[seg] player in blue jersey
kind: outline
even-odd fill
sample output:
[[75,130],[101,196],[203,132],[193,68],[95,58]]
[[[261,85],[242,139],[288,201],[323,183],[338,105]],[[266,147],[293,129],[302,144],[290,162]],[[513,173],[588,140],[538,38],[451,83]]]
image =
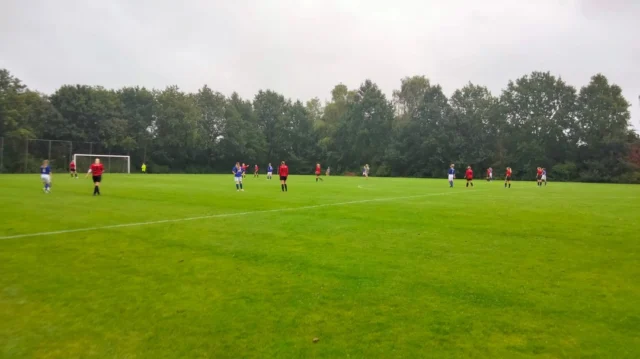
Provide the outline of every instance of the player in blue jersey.
[[271,180],[272,178],[273,168],[271,163],[269,163],[267,169],[267,180]]
[[232,172],[234,175],[235,184],[237,191],[244,191],[243,186],[243,178],[244,172],[239,162],[238,161],[234,167],[233,166]]
[[43,191],[46,193],[50,193],[51,187],[51,181],[52,173],[51,168],[49,165],[49,161],[45,159],[40,167],[40,173],[41,179],[44,185]]
[[541,179],[544,184],[545,187],[547,184],[547,173],[546,168],[542,168],[542,174]]
[[449,169],[448,172],[448,181],[451,189],[454,185],[455,173],[455,165],[453,164],[451,164]]

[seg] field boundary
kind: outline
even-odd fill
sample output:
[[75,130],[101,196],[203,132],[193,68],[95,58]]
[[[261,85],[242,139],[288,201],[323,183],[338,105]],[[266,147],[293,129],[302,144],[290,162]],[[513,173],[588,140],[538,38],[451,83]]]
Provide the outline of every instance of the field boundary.
[[133,227],[160,224],[182,222],[199,220],[251,215],[252,214],[262,214],[282,212],[313,209],[325,207],[340,206],[365,203],[411,199],[428,197],[477,192],[482,190],[473,190],[475,191],[451,192],[451,191],[408,196],[394,197],[390,197],[362,200],[323,204],[307,206],[293,207],[243,212],[237,212],[216,214],[192,217],[141,222],[129,223],[64,230],[31,233],[5,236],[0,236],[0,240],[14,239],[54,235],[99,230]]

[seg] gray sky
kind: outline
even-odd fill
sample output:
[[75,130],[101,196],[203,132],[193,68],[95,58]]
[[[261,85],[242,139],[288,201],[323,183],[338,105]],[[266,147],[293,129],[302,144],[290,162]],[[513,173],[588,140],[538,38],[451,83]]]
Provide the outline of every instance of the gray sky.
[[225,94],[237,91],[244,97],[252,98],[259,89],[273,89],[289,97],[306,100],[315,96],[328,100],[332,87],[341,82],[353,89],[368,77],[376,82],[387,94],[399,87],[402,76],[425,75],[433,82],[441,84],[448,95],[469,81],[487,86],[497,95],[507,82],[535,70],[550,71],[578,88],[586,84],[593,74],[600,72],[622,87],[625,97],[631,102],[633,125],[640,130],[640,1],[632,0],[383,0],[264,0],[260,1],[242,0],[0,0],[0,66],[8,69],[32,88],[51,93],[62,84],[79,83],[116,88],[128,85],[162,88],[175,83],[184,90],[193,91],[205,84]]

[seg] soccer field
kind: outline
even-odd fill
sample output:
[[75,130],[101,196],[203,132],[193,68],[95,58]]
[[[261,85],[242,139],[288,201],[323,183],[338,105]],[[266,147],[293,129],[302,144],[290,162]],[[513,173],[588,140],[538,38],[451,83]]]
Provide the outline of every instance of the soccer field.
[[500,183],[477,180],[475,188],[465,188],[462,179],[450,190],[446,180],[383,178],[327,177],[319,184],[310,176],[290,176],[288,193],[281,193],[278,179],[246,178],[244,192],[235,192],[232,175],[104,175],[101,197],[92,197],[92,181],[55,173],[51,195],[42,193],[38,175],[0,175],[0,358],[474,358],[575,358],[579,357],[640,358],[640,186],[554,183],[539,189],[534,182],[514,182],[510,190]]

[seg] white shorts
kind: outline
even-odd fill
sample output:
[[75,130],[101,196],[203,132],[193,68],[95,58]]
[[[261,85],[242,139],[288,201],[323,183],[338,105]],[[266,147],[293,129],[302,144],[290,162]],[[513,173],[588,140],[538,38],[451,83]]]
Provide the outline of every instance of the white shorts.
[[541,178],[541,180],[546,181],[547,177],[546,179],[546,175],[542,175]]
[[49,184],[51,182],[51,178],[50,175],[44,174],[41,175],[41,180],[46,183]]
[[449,181],[453,181],[454,179],[454,175],[448,175],[448,179]]
[[234,175],[235,183],[242,183],[242,177],[235,177]]
[[272,172],[267,172],[268,177],[269,176],[272,176]]

